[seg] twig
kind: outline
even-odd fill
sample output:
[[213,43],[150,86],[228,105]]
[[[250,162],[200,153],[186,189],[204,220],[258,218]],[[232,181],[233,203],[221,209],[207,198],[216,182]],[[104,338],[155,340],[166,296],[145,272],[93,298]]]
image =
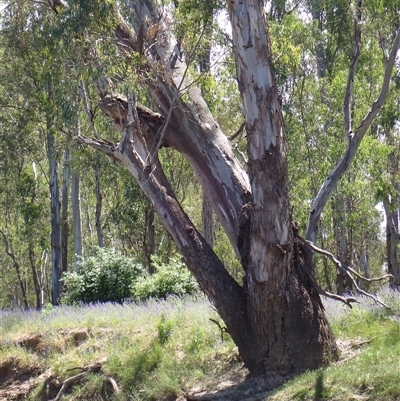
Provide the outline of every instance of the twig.
[[246,125],[246,122],[243,122],[240,126],[239,129],[231,136],[227,138],[229,139],[227,140],[232,141],[240,135],[243,131]]
[[217,325],[220,330],[221,334],[221,341],[224,341],[224,336],[223,338],[224,333],[228,333],[227,328],[222,326],[221,325],[217,320],[210,318],[209,319],[210,321]]

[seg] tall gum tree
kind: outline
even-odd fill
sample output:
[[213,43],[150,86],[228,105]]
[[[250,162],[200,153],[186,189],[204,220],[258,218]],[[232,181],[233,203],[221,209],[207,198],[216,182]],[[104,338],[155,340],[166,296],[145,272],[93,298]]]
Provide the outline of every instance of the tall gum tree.
[[[168,14],[160,12],[152,0],[127,1],[133,12],[132,26],[128,25],[116,9],[115,39],[121,54],[139,53],[142,57],[141,83],[148,88],[157,112],[137,104],[134,95],[126,99],[108,93],[107,85],[97,85],[102,98],[99,104],[104,113],[113,118],[122,133],[121,141],[117,144],[81,137],[80,140],[121,162],[129,171],[149,198],[161,221],[170,234],[200,286],[215,306],[239,350],[240,355],[253,376],[263,377],[267,387],[273,387],[292,374],[317,367],[337,356],[337,347],[325,316],[319,294],[323,292],[310,273],[311,251],[323,251],[299,237],[291,216],[284,125],[279,94],[275,78],[263,3],[257,0],[229,0],[227,4],[231,24],[239,90],[241,94],[246,123],[248,160],[247,170],[243,169],[233,154],[229,142],[210,112],[198,89],[188,77],[187,67],[171,32]],[[161,146],[173,148],[185,156],[193,169],[233,247],[240,258],[245,274],[244,283],[235,281],[180,206],[164,173],[157,153]],[[344,157],[345,170],[340,164],[322,186],[310,215],[319,218],[330,192],[350,163],[371,119],[371,114],[354,135],[348,130],[349,152]],[[386,70],[385,81],[390,76],[398,46],[397,38]],[[350,69],[347,101],[350,99],[354,75]],[[314,240],[314,220],[310,219],[308,238]],[[380,109],[382,96],[377,107],[373,106],[373,114]],[[347,269],[339,263],[339,269]]]

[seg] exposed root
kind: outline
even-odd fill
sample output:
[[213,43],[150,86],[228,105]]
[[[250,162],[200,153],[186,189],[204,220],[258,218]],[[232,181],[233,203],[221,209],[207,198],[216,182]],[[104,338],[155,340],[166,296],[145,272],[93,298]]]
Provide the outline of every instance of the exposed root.
[[[93,364],[82,367],[79,367],[68,369],[68,371],[75,370],[81,370],[81,372],[64,380],[62,383],[61,387],[56,396],[52,401],[59,401],[64,393],[65,393],[70,386],[76,382],[78,382],[82,379],[89,373],[97,373],[101,371],[104,361],[100,361]],[[107,381],[110,383],[115,394],[119,394],[121,391],[116,382],[113,378],[107,376]]]
[[88,372],[83,372],[77,375],[70,377],[63,382],[62,386],[57,395],[53,400],[54,401],[59,401],[62,396],[71,384],[83,378],[89,372],[87,371]]
[[118,385],[116,381],[111,377],[107,377],[106,381],[110,383],[115,395],[117,395],[121,393],[121,390]]

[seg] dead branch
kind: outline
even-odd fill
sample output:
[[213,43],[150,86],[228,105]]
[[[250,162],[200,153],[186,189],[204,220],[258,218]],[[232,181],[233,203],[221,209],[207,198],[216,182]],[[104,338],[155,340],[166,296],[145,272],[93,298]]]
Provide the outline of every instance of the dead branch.
[[[379,281],[390,277],[393,275],[388,274],[378,278],[369,279],[359,274],[355,270],[348,266],[343,263],[338,259],[331,253],[316,246],[310,241],[305,241],[306,244],[314,251],[330,259],[336,266],[339,272],[346,274],[350,279],[352,283],[356,289],[358,293],[362,294],[372,299],[377,303],[383,306],[388,309],[391,309],[377,297],[361,289],[354,278],[353,274],[359,278],[367,282]],[[333,298],[334,294],[330,294],[329,297]],[[340,299],[336,295],[334,299]]]

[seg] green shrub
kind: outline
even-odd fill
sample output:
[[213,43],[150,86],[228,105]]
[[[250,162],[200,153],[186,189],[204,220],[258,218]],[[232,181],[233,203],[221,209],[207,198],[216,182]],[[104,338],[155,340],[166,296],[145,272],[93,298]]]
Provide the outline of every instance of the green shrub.
[[166,264],[162,263],[155,258],[153,258],[153,263],[155,268],[155,272],[152,276],[148,274],[137,279],[131,286],[131,292],[134,299],[139,300],[144,300],[148,298],[165,298],[169,295],[175,295],[180,296],[197,292],[199,288],[197,283],[192,275],[186,267],[185,264],[177,259],[173,259],[170,263]]
[[64,288],[64,292],[62,301],[67,304],[79,302],[89,303],[92,302],[121,302],[125,299],[130,297],[130,286],[139,276],[144,274],[144,270],[142,266],[130,258],[121,255],[111,250],[96,247],[91,249],[81,260],[76,267],[75,271],[65,273],[63,277]]

